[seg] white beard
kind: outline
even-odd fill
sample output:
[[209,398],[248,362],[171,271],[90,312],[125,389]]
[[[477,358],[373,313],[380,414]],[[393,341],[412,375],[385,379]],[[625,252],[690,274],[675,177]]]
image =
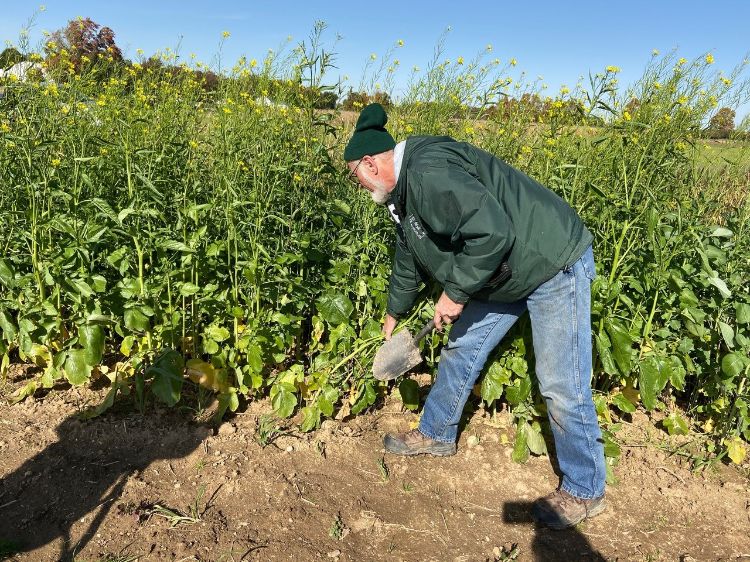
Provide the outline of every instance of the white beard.
[[372,199],[376,204],[380,205],[384,205],[388,201],[390,197],[390,193],[387,191],[378,187],[373,190],[370,194]]

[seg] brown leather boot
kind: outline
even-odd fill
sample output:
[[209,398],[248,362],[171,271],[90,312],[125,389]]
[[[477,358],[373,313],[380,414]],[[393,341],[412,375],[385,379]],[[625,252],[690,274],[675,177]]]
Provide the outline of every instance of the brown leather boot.
[[573,526],[604,511],[606,507],[604,495],[598,498],[590,499],[577,498],[562,490],[558,490],[536,501],[532,508],[532,516],[537,523],[543,524],[549,528],[558,530]]
[[436,456],[450,456],[456,454],[456,443],[443,442],[434,440],[424,435],[418,429],[414,429],[408,432],[397,434],[386,434],[383,440],[384,448],[390,453],[409,456],[423,454],[430,454]]

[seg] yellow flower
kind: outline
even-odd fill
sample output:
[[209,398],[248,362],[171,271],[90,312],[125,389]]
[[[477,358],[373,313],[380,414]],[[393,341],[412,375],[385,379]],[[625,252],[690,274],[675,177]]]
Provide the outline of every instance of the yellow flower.
[[475,131],[473,127],[469,126],[466,126],[464,130],[465,133],[469,135],[473,135]]
[[374,61],[375,60],[377,59],[377,55],[375,53],[371,53],[370,58],[370,59]]
[[461,56],[460,55],[457,59],[457,64],[462,65],[463,65],[464,61],[464,58]]
[[678,104],[683,105],[686,103],[687,103],[688,99],[686,96],[680,96],[677,101],[678,101]]
[[189,146],[193,149],[197,149],[198,147],[198,143],[194,140],[190,140],[189,142]]
[[527,145],[523,145],[521,148],[521,152],[524,154],[530,154],[532,153],[532,149],[531,147]]
[[658,49],[653,49],[652,52],[652,56],[658,56],[660,53]]
[[414,130],[412,126],[413,125],[406,125],[405,130],[406,133],[409,134],[413,132]]
[[617,66],[611,65],[606,67],[606,71],[612,73],[619,73],[621,70],[621,68]]
[[666,123],[670,123],[672,118],[671,119],[671,115],[667,114],[666,113],[663,117],[663,121]]
[[562,86],[560,90],[560,94],[564,96],[570,93],[570,89],[566,86]]
[[11,129],[8,123],[2,122],[4,123],[0,124],[0,131],[4,133],[10,132],[12,130]]
[[632,117],[629,111],[625,110],[623,114],[623,117],[625,121],[631,121],[632,119]]
[[722,81],[726,86],[731,86],[732,82],[731,80],[725,77],[721,77]]
[[404,45],[404,41],[401,39],[400,38],[397,42],[397,44],[399,47],[403,47]]
[[490,44],[489,43],[486,47],[486,51],[489,52],[491,52],[493,50],[493,46]]
[[714,57],[711,53],[710,53],[706,55],[705,60],[708,65],[712,64],[715,62]]
[[513,58],[511,58],[509,62],[510,62],[510,65],[515,67],[517,64],[517,59]]
[[57,167],[61,164],[61,160],[58,158],[53,158],[51,161],[51,163],[53,167]]
[[683,57],[681,57],[678,61],[678,65],[683,65],[688,61]]
[[99,150],[100,155],[102,156],[106,156],[109,152],[107,148],[103,147],[102,146]]
[[230,32],[228,31],[224,31],[222,32],[222,36],[225,40],[226,39],[230,37]]
[[655,82],[654,83],[654,87],[657,91],[658,90],[661,88],[661,83],[657,81]]

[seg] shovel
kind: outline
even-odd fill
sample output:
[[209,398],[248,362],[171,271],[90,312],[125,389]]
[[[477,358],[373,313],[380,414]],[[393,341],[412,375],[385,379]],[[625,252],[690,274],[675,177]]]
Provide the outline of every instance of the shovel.
[[373,376],[379,380],[391,380],[405,373],[422,362],[422,358],[417,345],[419,341],[435,327],[434,321],[430,320],[414,337],[405,329],[396,334],[379,348],[375,356],[373,366]]

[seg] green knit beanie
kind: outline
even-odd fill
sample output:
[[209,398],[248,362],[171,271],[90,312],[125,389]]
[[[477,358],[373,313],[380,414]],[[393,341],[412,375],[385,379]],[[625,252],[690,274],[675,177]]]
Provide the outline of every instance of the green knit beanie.
[[383,106],[378,103],[373,103],[366,106],[361,112],[357,122],[355,130],[344,151],[344,160],[348,162],[360,159],[366,155],[375,155],[393,149],[397,143],[385,128],[388,119]]

